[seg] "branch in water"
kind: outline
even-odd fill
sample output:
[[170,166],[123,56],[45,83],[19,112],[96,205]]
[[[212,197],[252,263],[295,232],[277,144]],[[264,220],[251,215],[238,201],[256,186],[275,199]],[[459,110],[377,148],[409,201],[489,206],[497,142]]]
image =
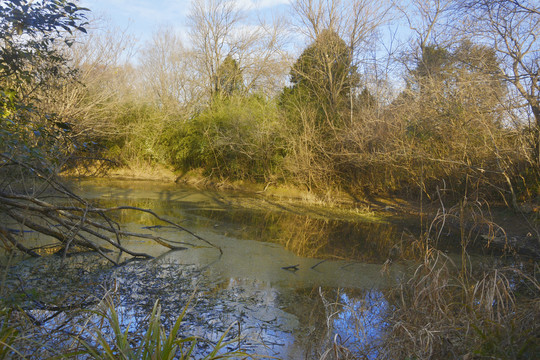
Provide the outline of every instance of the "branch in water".
[[[159,236],[148,234],[131,232],[122,230],[119,224],[111,219],[107,214],[113,212],[128,210],[142,212],[150,214],[155,218],[189,234],[195,238],[219,250],[223,254],[222,249],[187,229],[158,215],[154,211],[131,206],[121,206],[110,208],[97,208],[84,201],[62,185],[57,183],[56,189],[69,199],[79,202],[80,206],[55,205],[32,196],[8,192],[0,191],[0,210],[21,225],[56,239],[67,249],[72,245],[94,250],[113,263],[118,263],[103,253],[109,249],[101,246],[90,240],[89,236],[102,240],[119,250],[135,257],[152,258],[149,254],[132,251],[122,245],[120,239],[126,237],[149,239],[167,248],[177,250],[187,248],[170,244],[173,243],[195,247],[195,245],[187,242],[177,242],[168,240]],[[33,251],[24,247],[16,238],[11,235],[6,228],[0,231],[0,238],[6,243],[10,243],[23,252],[33,256],[40,256]],[[106,223],[99,222],[91,219],[92,216],[102,218]]]

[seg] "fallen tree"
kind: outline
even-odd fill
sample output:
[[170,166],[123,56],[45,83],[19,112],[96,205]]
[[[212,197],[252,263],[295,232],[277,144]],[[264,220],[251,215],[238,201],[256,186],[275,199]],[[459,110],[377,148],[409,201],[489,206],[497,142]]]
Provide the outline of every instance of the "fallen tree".
[[68,1],[39,0],[35,1],[9,0],[0,3],[0,105],[0,238],[6,251],[19,251],[32,256],[39,256],[37,249],[28,247],[25,241],[27,234],[36,232],[46,237],[50,244],[65,254],[74,250],[91,250],[97,252],[114,264],[119,263],[109,254],[114,251],[140,258],[151,258],[149,254],[133,251],[122,241],[128,238],[149,239],[169,249],[183,249],[194,244],[183,242],[172,242],[154,234],[128,232],[110,215],[122,211],[135,211],[144,212],[165,223],[189,234],[196,240],[214,246],[209,242],[177,224],[161,217],[151,210],[127,206],[105,208],[96,206],[77,195],[66,187],[58,176],[60,169],[74,158],[73,154],[84,149],[88,145],[72,132],[70,120],[48,110],[47,104],[56,99],[50,99],[51,89],[59,89],[72,81],[78,81],[77,70],[71,67],[63,49],[72,44],[74,32],[85,32],[86,18],[85,14],[88,10]]
[[[151,210],[130,206],[120,206],[107,208],[97,207],[86,200],[78,196],[70,190],[56,177],[48,177],[39,170],[34,168],[29,168],[42,183],[43,188],[40,192],[44,196],[28,195],[12,190],[0,189],[0,212],[19,225],[21,229],[11,229],[0,223],[0,237],[3,241],[6,249],[13,248],[32,256],[40,256],[35,250],[24,246],[24,239],[25,229],[30,229],[47,236],[56,241],[58,246],[66,253],[72,248],[77,247],[83,249],[96,251],[113,263],[117,264],[116,260],[107,255],[112,248],[136,257],[151,258],[148,254],[131,251],[122,244],[122,238],[128,238],[150,239],[167,248],[177,250],[196,245],[185,242],[174,242],[152,234],[136,233],[123,230],[120,224],[112,219],[108,214],[125,210],[144,212],[165,223],[181,231],[187,232],[195,239],[217,248],[222,254],[222,250],[206,240],[176,223],[162,217]],[[4,166],[10,165],[28,169],[28,165],[8,158],[4,155],[0,154]],[[54,198],[54,202],[45,201],[41,198]]]

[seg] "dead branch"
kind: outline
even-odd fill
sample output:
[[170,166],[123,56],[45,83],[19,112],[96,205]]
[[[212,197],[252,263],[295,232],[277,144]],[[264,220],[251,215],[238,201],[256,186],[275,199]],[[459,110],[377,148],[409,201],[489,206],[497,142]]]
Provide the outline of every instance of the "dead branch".
[[[54,184],[55,190],[63,195],[60,201],[75,200],[79,205],[54,204],[33,196],[12,192],[0,191],[0,211],[19,224],[23,226],[50,237],[61,243],[66,252],[71,245],[96,251],[112,263],[118,263],[104,253],[109,250],[95,242],[103,241],[117,250],[139,258],[153,258],[149,254],[132,251],[121,244],[121,239],[126,237],[152,240],[165,247],[176,250],[183,250],[187,247],[176,245],[182,245],[194,247],[193,243],[171,241],[156,235],[133,232],[122,230],[119,224],[110,218],[109,213],[129,210],[147,213],[177,229],[186,232],[198,240],[218,249],[222,255],[222,249],[187,229],[175,223],[160,216],[151,210],[130,206],[121,206],[110,208],[103,208],[95,207],[78,197],[58,182],[49,178],[50,183]],[[18,250],[33,256],[40,256],[35,252],[26,248],[16,238],[11,235],[7,229],[2,227],[0,231],[0,238],[5,242],[12,243]]]

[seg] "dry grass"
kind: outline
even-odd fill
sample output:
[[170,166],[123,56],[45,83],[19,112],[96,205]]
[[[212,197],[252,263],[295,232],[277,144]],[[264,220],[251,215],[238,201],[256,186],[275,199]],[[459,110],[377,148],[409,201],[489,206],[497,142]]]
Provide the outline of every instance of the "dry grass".
[[430,250],[412,278],[388,295],[395,309],[388,320],[390,324],[387,341],[384,342],[384,357],[389,358],[413,359],[474,358],[520,359],[533,358],[540,352],[538,338],[540,331],[540,286],[537,280],[513,268],[493,269],[471,275],[464,274],[447,256],[438,251]]
[[93,160],[81,165],[71,167],[62,171],[61,175],[67,177],[101,177],[127,179],[148,180],[154,180],[168,183],[172,183],[177,179],[177,175],[169,168],[171,167],[145,161],[132,161],[128,164],[120,165],[114,161],[106,160]]
[[[388,317],[388,328],[379,357],[391,359],[536,359],[540,353],[540,287],[536,263],[531,268],[517,261],[505,267],[500,265],[472,265],[467,251],[469,246],[481,232],[492,238],[497,234],[504,234],[504,230],[492,221],[487,204],[480,201],[469,201],[465,198],[457,206],[446,209],[442,202],[438,214],[428,228],[427,234],[412,245],[416,253],[422,254],[422,260],[411,278],[402,282],[400,286],[388,291],[386,296],[393,308]],[[451,223],[458,226],[460,233],[461,255],[457,263],[444,253],[434,249],[442,232]]]

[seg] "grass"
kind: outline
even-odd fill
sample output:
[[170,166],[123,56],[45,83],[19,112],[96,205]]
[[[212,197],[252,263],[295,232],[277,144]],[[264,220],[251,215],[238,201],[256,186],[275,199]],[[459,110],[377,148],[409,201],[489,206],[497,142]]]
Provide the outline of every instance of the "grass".
[[19,331],[14,327],[9,324],[9,320],[11,316],[12,311],[4,308],[0,310],[0,319],[1,323],[0,334],[0,359],[6,359],[12,354],[17,353],[15,347],[15,343],[19,335]]
[[92,329],[87,332],[95,334],[92,342],[80,341],[85,349],[81,353],[97,360],[147,360],[158,359],[165,360],[178,359],[182,360],[195,358],[207,360],[234,358],[246,358],[250,357],[247,353],[240,351],[227,351],[228,346],[236,344],[240,339],[224,341],[230,329],[223,333],[220,339],[206,355],[193,354],[197,343],[205,340],[194,336],[182,337],[180,333],[180,327],[189,306],[189,302],[181,313],[168,333],[161,324],[161,308],[158,301],[155,302],[153,309],[148,319],[147,329],[139,336],[130,332],[129,326],[122,330],[122,323],[111,299],[105,298],[105,311],[96,311],[97,315],[108,323],[108,326]]
[[540,352],[540,285],[536,279],[513,268],[492,269],[464,274],[445,254],[432,249],[426,254],[424,261],[417,269],[413,277],[391,292],[388,297],[395,309],[388,320],[390,325],[384,348],[384,352],[388,358],[417,359],[466,358],[491,359],[534,359]]
[[[91,315],[85,323],[94,325],[81,326],[76,332],[71,330],[67,342],[60,325],[46,330],[38,324],[30,324],[24,316],[24,312],[11,310],[5,308],[0,311],[0,359],[85,359],[108,360],[166,360],[177,359],[181,360],[196,359],[206,360],[223,359],[246,359],[255,357],[239,349],[240,339],[225,340],[232,326],[222,334],[216,343],[196,336],[183,336],[180,329],[188,308],[189,302],[176,320],[172,328],[167,331],[161,323],[161,305],[156,301],[147,319],[145,327],[132,330],[129,325],[124,325],[111,297],[107,295],[95,310],[82,312]],[[202,342],[208,345],[204,353],[197,349],[197,345]],[[233,346],[236,350],[230,350]]]
[[[343,312],[348,313],[348,328],[355,332],[344,340],[336,333],[319,356],[318,360],[357,359],[408,359],[412,360],[443,359],[538,359],[540,352],[540,285],[534,275],[528,275],[514,267],[470,269],[468,274],[463,274],[459,263],[454,263],[446,254],[430,248],[423,261],[416,269],[412,277],[402,280],[398,286],[385,290],[377,302],[362,301],[358,308],[350,309],[346,303],[323,301],[327,310],[327,323],[332,324]],[[384,317],[375,323],[371,317],[381,306],[380,301],[388,301]],[[380,337],[370,338],[375,330],[380,332]]]

